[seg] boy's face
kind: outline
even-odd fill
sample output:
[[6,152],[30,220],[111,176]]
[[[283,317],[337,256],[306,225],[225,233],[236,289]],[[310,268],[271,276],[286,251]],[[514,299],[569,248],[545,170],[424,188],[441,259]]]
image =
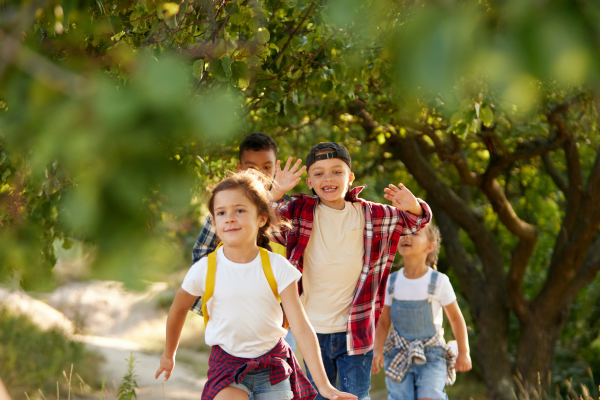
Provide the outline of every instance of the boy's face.
[[251,150],[246,150],[243,152],[237,165],[237,171],[240,172],[251,168],[259,171],[269,176],[273,177],[275,173],[275,169],[276,157],[275,152],[271,149],[266,150],[261,150],[257,151]]
[[[354,181],[354,175],[346,163],[340,159],[334,158],[330,159],[320,160],[310,166],[306,182],[310,189],[314,189],[316,193],[325,204],[343,201],[349,185]],[[328,151],[316,153],[318,155],[327,153]]]

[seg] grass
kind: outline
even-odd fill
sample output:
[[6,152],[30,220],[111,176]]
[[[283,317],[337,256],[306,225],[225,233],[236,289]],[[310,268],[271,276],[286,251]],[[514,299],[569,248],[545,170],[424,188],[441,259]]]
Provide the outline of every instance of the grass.
[[0,308],[0,375],[11,396],[19,399],[24,398],[24,392],[32,393],[46,393],[49,397],[51,392],[53,398],[58,391],[70,392],[71,380],[67,378],[68,371],[72,371],[72,363],[76,367],[85,365],[85,368],[77,368],[82,372],[70,375],[77,388],[84,389],[85,382],[89,382],[93,385],[97,385],[99,371],[98,367],[101,357],[85,349],[83,344],[71,341],[63,332],[57,329],[46,331],[42,330],[24,316],[15,315],[4,308]]

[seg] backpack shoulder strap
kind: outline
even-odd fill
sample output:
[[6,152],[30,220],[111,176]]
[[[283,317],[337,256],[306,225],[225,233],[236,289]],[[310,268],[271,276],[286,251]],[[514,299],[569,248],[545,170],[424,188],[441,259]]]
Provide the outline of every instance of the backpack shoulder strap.
[[279,296],[277,287],[277,283],[274,276],[271,265],[270,258],[268,250],[262,248],[259,248],[263,270],[268,282],[271,289],[278,302],[281,302],[280,296]]
[[216,264],[217,252],[219,248],[223,246],[222,241],[214,251],[210,253],[207,257],[207,272],[205,284],[205,292],[202,298],[202,305],[201,310],[204,318],[205,328],[209,320],[209,316],[207,306],[209,299],[213,296],[215,283],[216,271]]
[[202,298],[202,312],[204,319],[205,327],[209,320],[209,316],[207,306],[209,300],[212,296],[214,292],[215,281],[216,271],[216,250],[208,255],[207,260],[208,261],[206,277],[205,286],[205,292]]

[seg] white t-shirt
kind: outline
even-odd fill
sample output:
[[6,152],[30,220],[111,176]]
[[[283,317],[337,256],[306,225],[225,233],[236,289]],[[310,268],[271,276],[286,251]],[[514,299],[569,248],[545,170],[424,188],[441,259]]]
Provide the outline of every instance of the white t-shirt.
[[[232,262],[225,257],[222,247],[217,252],[217,263],[214,292],[207,304],[208,313],[210,318],[205,331],[205,343],[212,346],[217,345],[233,356],[247,358],[256,358],[266,353],[275,347],[280,338],[286,335],[287,331],[282,328],[283,314],[280,305],[272,291],[262,268],[260,253],[249,263],[241,264]],[[283,257],[274,253],[269,253],[271,265],[279,293],[301,278],[301,273]],[[182,284],[184,290],[194,296],[204,296],[208,257],[204,257],[191,266]]]
[[[409,279],[404,276],[402,267],[398,273],[395,283],[394,296],[397,300],[411,301],[428,300],[428,288],[433,270],[431,267],[423,277],[416,279]],[[456,296],[447,275],[439,273],[437,278],[436,287],[432,300],[432,311],[436,332],[442,328],[443,318],[443,308],[456,300]],[[389,295],[389,279],[385,291],[386,295],[384,305],[388,306],[392,306],[392,299]]]
[[327,334],[341,332],[346,332],[351,306],[358,281],[363,268],[365,218],[361,203],[345,202],[345,208],[341,210],[332,209],[321,203],[316,208],[311,236],[304,253],[303,286],[303,294],[301,298],[307,317],[317,333]]

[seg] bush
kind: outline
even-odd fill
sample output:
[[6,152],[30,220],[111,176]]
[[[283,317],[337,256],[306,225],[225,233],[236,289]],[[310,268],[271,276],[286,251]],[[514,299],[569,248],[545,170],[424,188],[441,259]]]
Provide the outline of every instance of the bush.
[[56,385],[59,381],[61,386],[66,385],[63,370],[69,372],[73,363],[75,370],[88,385],[97,385],[99,372],[98,365],[102,357],[85,349],[82,343],[72,341],[61,331],[57,329],[44,331],[31,322],[27,317],[14,315],[5,309],[0,307],[0,376],[12,397],[17,398],[23,398],[23,392],[33,393],[41,389],[45,394],[56,393]]

